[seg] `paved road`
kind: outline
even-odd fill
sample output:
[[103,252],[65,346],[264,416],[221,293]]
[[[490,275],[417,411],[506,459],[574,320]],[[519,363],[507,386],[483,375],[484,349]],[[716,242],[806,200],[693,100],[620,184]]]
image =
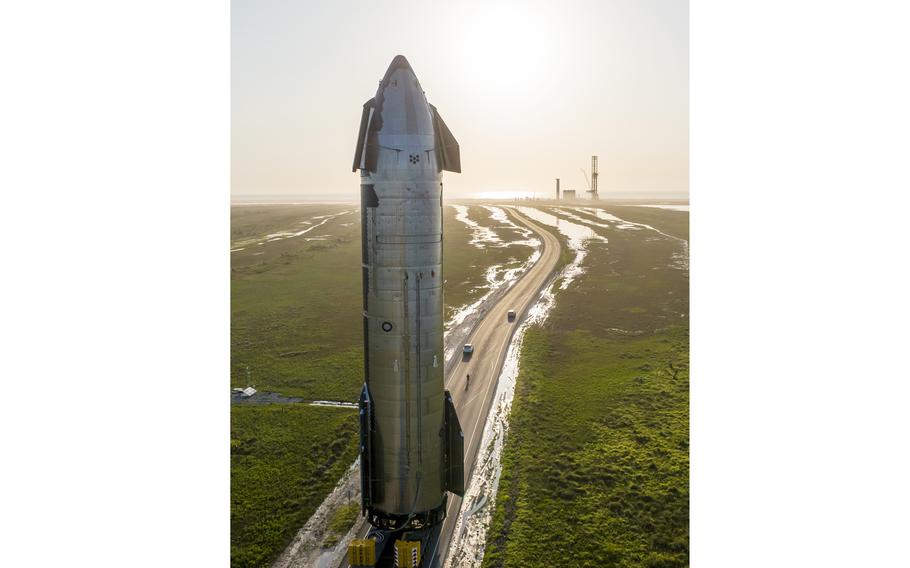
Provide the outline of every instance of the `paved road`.
[[[475,352],[469,360],[460,359],[446,378],[445,385],[452,395],[465,438],[465,483],[469,482],[481,442],[484,427],[496,388],[498,379],[514,329],[555,267],[560,255],[560,243],[553,234],[510,209],[513,217],[533,230],[540,236],[542,242],[540,258],[489,311],[474,329],[467,341],[475,346]],[[460,498],[450,494],[446,518],[433,548],[425,553],[424,558],[433,559],[423,565],[433,568],[441,566],[444,560],[461,504]],[[515,310],[518,317],[512,322],[507,321],[507,312],[511,309]],[[470,387],[466,388],[466,375],[471,374]],[[358,538],[364,538],[368,528],[367,524]],[[347,566],[346,559],[342,566]]]

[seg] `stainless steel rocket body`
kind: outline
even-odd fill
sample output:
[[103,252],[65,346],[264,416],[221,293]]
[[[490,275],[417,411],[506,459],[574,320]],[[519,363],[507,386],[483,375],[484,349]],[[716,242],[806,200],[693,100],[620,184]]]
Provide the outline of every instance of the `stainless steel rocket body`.
[[457,144],[427,100],[406,58],[398,55],[389,67],[376,95],[364,108],[354,167],[361,170],[361,210],[365,383],[361,400],[361,470],[364,508],[371,523],[384,529],[421,528],[439,522],[445,516],[446,491],[463,492],[460,428],[444,386],[442,258],[442,169],[460,170]]

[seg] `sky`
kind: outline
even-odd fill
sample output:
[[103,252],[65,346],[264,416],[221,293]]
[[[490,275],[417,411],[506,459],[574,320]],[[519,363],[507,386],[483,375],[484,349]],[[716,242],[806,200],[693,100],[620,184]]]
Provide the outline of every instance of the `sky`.
[[231,60],[232,196],[355,196],[359,189],[359,173],[350,172],[363,103],[374,96],[380,80],[396,54],[407,56],[431,104],[435,105],[460,144],[462,173],[443,173],[447,197],[504,197],[555,194],[555,178],[561,178],[561,188],[584,192],[592,154],[599,155],[599,195],[688,193],[688,2],[684,0],[518,1],[457,2],[384,0],[380,2],[326,1],[232,0]]

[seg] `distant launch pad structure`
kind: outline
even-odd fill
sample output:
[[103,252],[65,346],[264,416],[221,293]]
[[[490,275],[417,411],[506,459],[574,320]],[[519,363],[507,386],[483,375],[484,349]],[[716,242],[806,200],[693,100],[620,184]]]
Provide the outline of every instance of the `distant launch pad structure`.
[[591,187],[590,191],[592,200],[598,200],[598,156],[593,154],[592,158],[591,173]]
[[590,200],[598,200],[598,155],[593,155],[591,159],[591,177],[589,182],[587,173],[582,169],[588,189],[587,191],[590,195]]

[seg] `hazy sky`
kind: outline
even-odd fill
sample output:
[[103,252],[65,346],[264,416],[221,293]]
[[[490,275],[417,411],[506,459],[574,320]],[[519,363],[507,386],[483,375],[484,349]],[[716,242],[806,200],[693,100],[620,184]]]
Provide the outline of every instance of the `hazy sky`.
[[436,106],[460,144],[463,174],[445,173],[445,186],[448,197],[486,192],[554,192],[554,178],[561,177],[563,189],[586,190],[581,168],[588,170],[592,153],[600,156],[600,195],[615,191],[667,192],[688,190],[688,2],[683,0],[521,1],[453,2],[232,0],[232,194],[357,194],[360,176],[350,171],[363,102],[374,96],[380,79],[396,53],[408,57],[431,103]]

